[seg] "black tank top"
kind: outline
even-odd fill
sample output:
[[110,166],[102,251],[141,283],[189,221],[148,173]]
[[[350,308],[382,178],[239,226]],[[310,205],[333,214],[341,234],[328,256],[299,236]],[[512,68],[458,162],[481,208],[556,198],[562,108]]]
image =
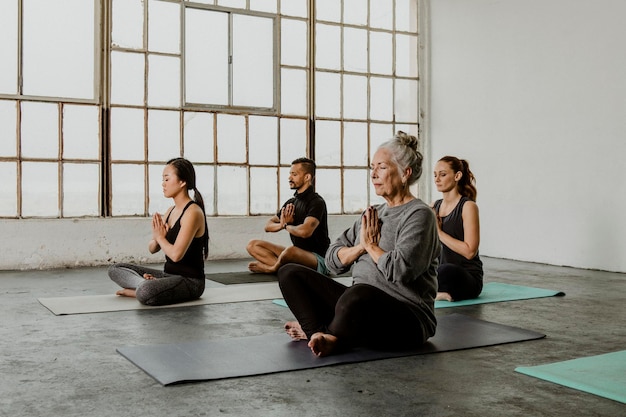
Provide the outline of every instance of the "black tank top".
[[[208,233],[205,222],[205,235],[198,237],[194,237],[189,247],[181,260],[177,262],[172,261],[166,254],[166,262],[164,267],[164,271],[170,274],[183,276],[193,278],[204,279],[204,262],[203,251],[206,234]],[[174,225],[169,229],[166,235],[166,240],[173,245],[180,231],[181,225],[181,219],[188,207],[192,204],[198,204],[191,200],[184,208],[181,214]],[[166,224],[169,219],[170,213],[167,217]]]

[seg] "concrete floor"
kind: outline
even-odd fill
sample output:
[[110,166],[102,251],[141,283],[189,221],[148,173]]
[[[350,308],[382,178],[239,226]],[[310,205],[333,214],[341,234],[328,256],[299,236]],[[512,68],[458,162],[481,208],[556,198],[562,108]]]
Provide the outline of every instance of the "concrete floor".
[[[626,416],[626,405],[513,372],[516,366],[542,364],[626,349],[626,307],[624,291],[626,275],[485,258],[486,280],[563,290],[566,296],[437,310],[438,315],[456,312],[487,320],[546,333],[546,339],[483,348],[267,375],[163,387],[116,352],[116,347],[281,333],[283,322],[291,318],[289,310],[265,301],[155,310],[55,316],[36,301],[38,297],[105,294],[116,291],[114,284],[108,280],[105,268],[0,272],[1,315],[0,416],[232,416],[522,416]],[[206,273],[242,268],[246,263],[229,261],[211,261]]]

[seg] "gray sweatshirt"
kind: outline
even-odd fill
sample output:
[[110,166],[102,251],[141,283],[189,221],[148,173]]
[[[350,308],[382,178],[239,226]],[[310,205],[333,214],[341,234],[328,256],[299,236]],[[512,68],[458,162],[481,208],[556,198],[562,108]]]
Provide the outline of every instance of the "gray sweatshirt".
[[382,224],[379,245],[385,252],[379,259],[378,264],[374,262],[369,254],[363,254],[351,265],[342,264],[338,256],[339,250],[345,246],[351,247],[358,245],[361,225],[360,217],[352,227],[341,234],[335,242],[330,245],[325,258],[327,266],[332,273],[338,274],[346,272],[352,267],[353,284],[368,284],[380,289],[397,299],[407,304],[424,323],[428,333],[423,336],[427,338],[435,335],[436,321],[434,310],[434,298],[436,298],[438,257],[441,252],[441,247],[438,236],[435,216],[432,209],[421,200],[415,199],[401,206],[389,207],[385,204],[375,206]]

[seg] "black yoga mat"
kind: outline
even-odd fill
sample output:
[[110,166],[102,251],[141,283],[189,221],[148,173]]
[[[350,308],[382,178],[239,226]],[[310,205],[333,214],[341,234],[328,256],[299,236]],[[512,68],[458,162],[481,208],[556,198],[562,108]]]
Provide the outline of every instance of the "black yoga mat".
[[317,357],[312,354],[305,341],[294,342],[285,334],[275,334],[219,340],[204,340],[175,344],[134,346],[118,348],[117,352],[126,358],[164,386],[178,383],[257,375],[297,370],[340,364],[474,348],[543,338],[545,335],[536,332],[476,319],[460,314],[452,314],[439,317],[436,335],[420,348],[407,351],[378,351],[366,349],[357,349],[344,353],[323,357]]
[[214,273],[205,275],[206,279],[227,285],[266,282],[272,282],[277,281],[277,275],[258,273],[253,273],[249,271],[238,271],[236,272]]

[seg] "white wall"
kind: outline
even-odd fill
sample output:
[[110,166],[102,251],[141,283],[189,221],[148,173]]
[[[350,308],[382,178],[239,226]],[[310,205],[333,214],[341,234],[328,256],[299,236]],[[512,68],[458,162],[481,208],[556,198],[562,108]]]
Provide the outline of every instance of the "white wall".
[[626,2],[622,0],[600,0],[593,2],[578,0],[431,0],[429,4],[431,33],[430,135],[433,161],[446,154],[467,158],[477,179],[481,224],[481,254],[489,256],[612,271],[626,272],[626,222],[623,217],[626,207],[626,189],[623,172],[626,159]]

